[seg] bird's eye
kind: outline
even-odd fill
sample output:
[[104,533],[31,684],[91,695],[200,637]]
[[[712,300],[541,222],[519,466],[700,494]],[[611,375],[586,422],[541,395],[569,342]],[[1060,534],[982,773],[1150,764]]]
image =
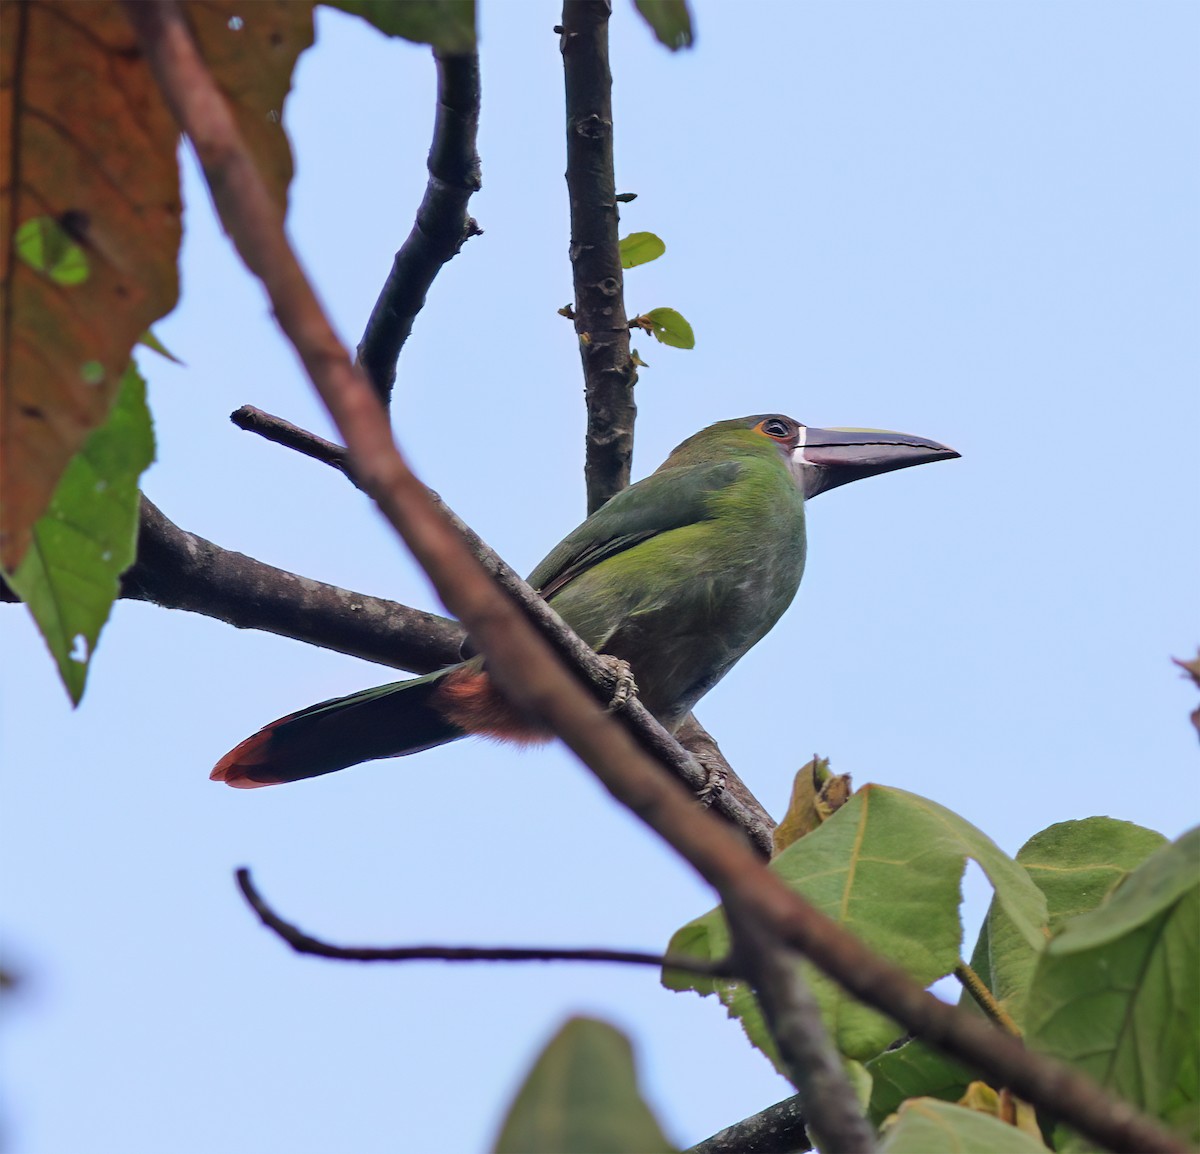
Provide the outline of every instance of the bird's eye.
[[785,438],[791,435],[792,431],[788,423],[778,418],[770,418],[762,422],[760,427],[764,433],[772,437],[779,438]]

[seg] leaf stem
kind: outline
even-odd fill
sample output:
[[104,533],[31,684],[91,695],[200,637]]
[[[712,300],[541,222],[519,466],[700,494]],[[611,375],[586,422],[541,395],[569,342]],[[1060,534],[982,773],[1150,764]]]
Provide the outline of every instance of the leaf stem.
[[1021,1030],[1014,1020],[1003,1008],[976,971],[967,962],[959,961],[954,970],[954,975],[988,1017],[1007,1033],[1014,1037],[1021,1038]]

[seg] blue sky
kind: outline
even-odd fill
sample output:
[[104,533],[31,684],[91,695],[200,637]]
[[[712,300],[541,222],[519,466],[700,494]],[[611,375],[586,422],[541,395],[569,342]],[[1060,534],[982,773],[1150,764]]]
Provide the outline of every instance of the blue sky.
[[[818,750],[841,771],[929,796],[974,822],[1010,852],[1052,822],[1105,813],[1177,835],[1198,819],[1193,694],[1168,660],[1197,646],[1200,251],[1200,9],[1191,3],[888,3],[699,4],[697,49],[670,57],[622,2],[612,22],[618,186],[637,193],[622,228],[660,233],[667,256],[627,275],[629,308],[677,307],[696,329],[693,353],[638,342],[644,359],[635,476],[650,471],[677,441],[715,419],[778,409],[809,423],[894,428],[951,443],[964,457],[822,495],[809,512],[809,569],[794,609],[698,710],[758,797],[779,813],[795,769]],[[207,781],[214,760],[265,721],[314,701],[392,678],[386,669],[194,616],[121,602],[101,641],[83,707],[72,712],[38,636],[16,607],[1,612],[5,789],[0,847],[4,959],[26,979],[5,1012],[4,1125],[14,1154],[83,1150],[203,1152],[485,1150],[525,1065],[568,1013],[600,1013],[633,1035],[647,1093],[672,1136],[685,1145],[789,1093],[716,1004],[660,990],[654,974],[611,967],[348,967],[295,957],[258,927],[233,890],[232,868],[246,863],[284,915],[338,941],[662,946],[676,927],[713,904],[707,890],[558,748],[524,754],[474,741],[289,787],[243,793]],[[394,410],[397,434],[424,479],[517,567],[527,571],[584,513],[582,383],[571,325],[555,313],[571,296],[556,7],[531,2],[482,6],[484,188],[471,205],[484,230],[439,277],[403,356]],[[145,358],[160,445],[145,491],[182,527],[296,572],[433,609],[437,600],[365,498],[328,470],[233,429],[226,414],[249,402],[328,435],[332,432],[189,170],[182,306],[158,330],[186,369]],[[286,117],[298,159],[290,231],[346,342],[354,344],[422,193],[435,79],[428,53],[322,11],[317,48],[302,59]],[[968,875],[968,923],[981,917],[987,887]]]

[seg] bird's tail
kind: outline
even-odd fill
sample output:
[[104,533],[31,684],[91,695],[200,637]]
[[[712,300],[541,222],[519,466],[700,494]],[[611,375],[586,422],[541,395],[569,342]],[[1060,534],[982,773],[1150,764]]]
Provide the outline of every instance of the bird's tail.
[[440,745],[464,735],[466,730],[449,720],[438,700],[446,678],[464,667],[456,666],[415,679],[383,685],[351,695],[322,702],[272,722],[234,748],[217,763],[210,777],[238,788],[251,788],[314,777],[373,759],[405,755]]

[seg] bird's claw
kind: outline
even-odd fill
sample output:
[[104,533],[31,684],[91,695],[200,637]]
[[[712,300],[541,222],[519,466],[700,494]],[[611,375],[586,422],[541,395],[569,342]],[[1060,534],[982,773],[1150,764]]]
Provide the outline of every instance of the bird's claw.
[[612,681],[611,696],[606,708],[606,712],[613,713],[622,711],[637,696],[638,688],[629,663],[612,655],[600,654],[601,659],[607,667]]
[[709,808],[725,788],[726,780],[726,774],[723,769],[715,767],[706,767],[706,777],[703,785],[695,795],[703,808]]

